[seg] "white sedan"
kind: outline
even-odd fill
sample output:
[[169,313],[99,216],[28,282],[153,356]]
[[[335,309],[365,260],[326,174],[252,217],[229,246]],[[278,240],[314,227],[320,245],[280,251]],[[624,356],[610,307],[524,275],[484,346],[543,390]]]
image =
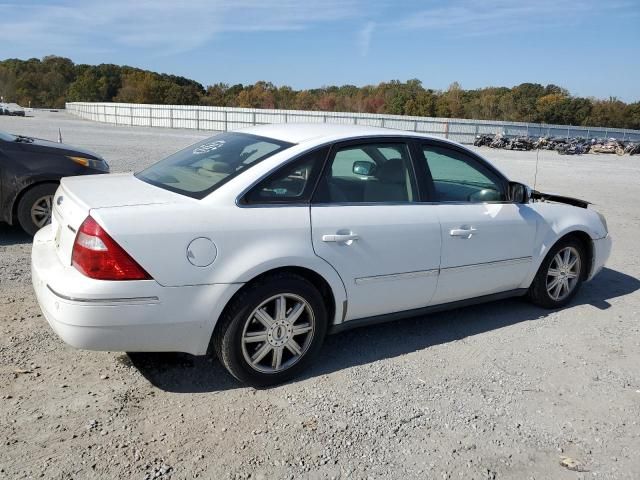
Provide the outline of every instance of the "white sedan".
[[611,241],[604,218],[579,199],[542,194],[510,180],[486,160],[459,144],[415,133],[357,126],[288,124],[260,126],[217,135],[185,149],[138,173],[64,178],[54,198],[53,223],[36,233],[32,255],[32,280],[41,309],[53,329],[65,342],[82,349],[129,351],[180,351],[197,355],[215,352],[232,375],[249,385],[262,386],[281,382],[297,374],[315,358],[327,333],[485,301],[525,295],[542,307],[557,308],[568,303],[582,284],[601,270],[610,253]]

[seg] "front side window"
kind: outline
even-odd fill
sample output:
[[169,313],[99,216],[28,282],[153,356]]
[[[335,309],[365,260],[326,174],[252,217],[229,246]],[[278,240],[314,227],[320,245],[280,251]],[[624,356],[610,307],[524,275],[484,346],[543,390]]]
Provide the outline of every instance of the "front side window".
[[502,201],[507,199],[500,179],[486,167],[471,157],[456,150],[437,146],[425,145],[422,149],[433,180],[437,200],[443,202],[469,202],[476,203]]
[[328,153],[329,147],[324,147],[306,154],[294,161],[282,167],[257,185],[244,197],[243,204],[275,204],[284,203],[291,204],[308,202],[315,184],[319,172]]
[[139,179],[156,186],[195,198],[203,198],[226,182],[251,166],[291,146],[291,144],[273,139],[240,133],[222,133],[188,147],[176,153],[136,174]]
[[416,186],[408,148],[404,143],[373,143],[362,145],[343,147],[337,150],[330,161],[320,181],[314,199],[314,203],[401,203],[417,201]]

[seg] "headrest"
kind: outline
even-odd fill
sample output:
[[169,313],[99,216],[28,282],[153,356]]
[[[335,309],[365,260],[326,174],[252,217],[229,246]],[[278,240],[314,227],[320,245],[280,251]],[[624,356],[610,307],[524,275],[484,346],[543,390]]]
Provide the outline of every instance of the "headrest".
[[404,184],[406,180],[405,173],[405,168],[404,161],[398,157],[393,159],[390,159],[383,163],[376,175],[379,180],[383,183]]
[[200,168],[216,173],[225,173],[229,174],[232,173],[232,167],[228,163],[222,162],[217,161],[213,159],[205,159],[201,164]]

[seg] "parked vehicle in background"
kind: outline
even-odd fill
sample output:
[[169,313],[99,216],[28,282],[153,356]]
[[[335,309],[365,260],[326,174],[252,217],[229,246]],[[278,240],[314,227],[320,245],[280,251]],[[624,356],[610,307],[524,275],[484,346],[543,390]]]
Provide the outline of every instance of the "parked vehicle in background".
[[574,138],[557,145],[555,149],[560,155],[578,155],[588,153],[591,145],[586,139],[582,138]]
[[13,134],[0,131],[0,220],[12,224],[18,224],[31,235],[51,221],[53,196],[62,177],[106,173],[110,170],[108,165],[102,157],[90,151],[51,141]]
[[25,109],[17,104],[13,103],[0,103],[0,114],[4,115],[13,116],[25,116]]
[[533,149],[534,142],[528,137],[522,136],[517,137],[509,138],[504,148],[511,150],[528,151]]
[[619,155],[624,155],[624,144],[620,142],[613,138],[609,139],[593,139],[589,151],[590,153],[605,154],[611,154],[615,153]]
[[482,135],[477,135],[474,141],[474,146],[489,146],[492,142],[494,138],[494,134],[480,134]]
[[68,343],[79,348],[118,351],[180,351],[198,355],[214,352],[232,375],[254,387],[284,382],[308,366],[318,352],[326,333],[510,296],[527,295],[536,304],[552,309],[567,305],[583,283],[598,273],[609,256],[611,241],[604,218],[581,200],[535,192],[509,179],[485,159],[460,144],[416,133],[360,126],[321,124],[272,124],[219,134],[187,148],[138,173],[63,179],[55,196],[53,222],[35,235],[32,253],[32,280],[41,309],[53,329]]
[[637,142],[629,141],[621,141],[614,138],[604,139],[588,139],[580,137],[540,137],[536,139],[526,136],[508,137],[501,133],[496,134],[485,134],[477,135],[474,141],[474,146],[487,146],[494,148],[525,151],[534,149],[549,150],[554,150],[563,155],[578,155],[587,153],[602,154],[614,153],[621,155],[627,154],[632,155],[640,153],[640,149]]
[[636,155],[640,154],[640,142],[636,143],[632,142],[630,142],[625,146],[624,153],[627,154],[632,155]]
[[494,148],[504,148],[508,145],[508,141],[507,137],[502,134],[496,134],[493,139],[489,145],[489,147]]

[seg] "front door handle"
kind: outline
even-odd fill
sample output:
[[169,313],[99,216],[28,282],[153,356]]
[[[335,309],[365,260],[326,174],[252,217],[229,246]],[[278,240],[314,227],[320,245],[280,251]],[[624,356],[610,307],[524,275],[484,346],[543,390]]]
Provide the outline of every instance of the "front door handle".
[[472,237],[472,235],[476,234],[478,230],[473,227],[463,226],[461,228],[455,229],[450,230],[450,236],[457,237],[465,238],[468,239]]
[[359,235],[352,233],[347,234],[338,234],[322,235],[322,242],[351,242],[359,239]]

